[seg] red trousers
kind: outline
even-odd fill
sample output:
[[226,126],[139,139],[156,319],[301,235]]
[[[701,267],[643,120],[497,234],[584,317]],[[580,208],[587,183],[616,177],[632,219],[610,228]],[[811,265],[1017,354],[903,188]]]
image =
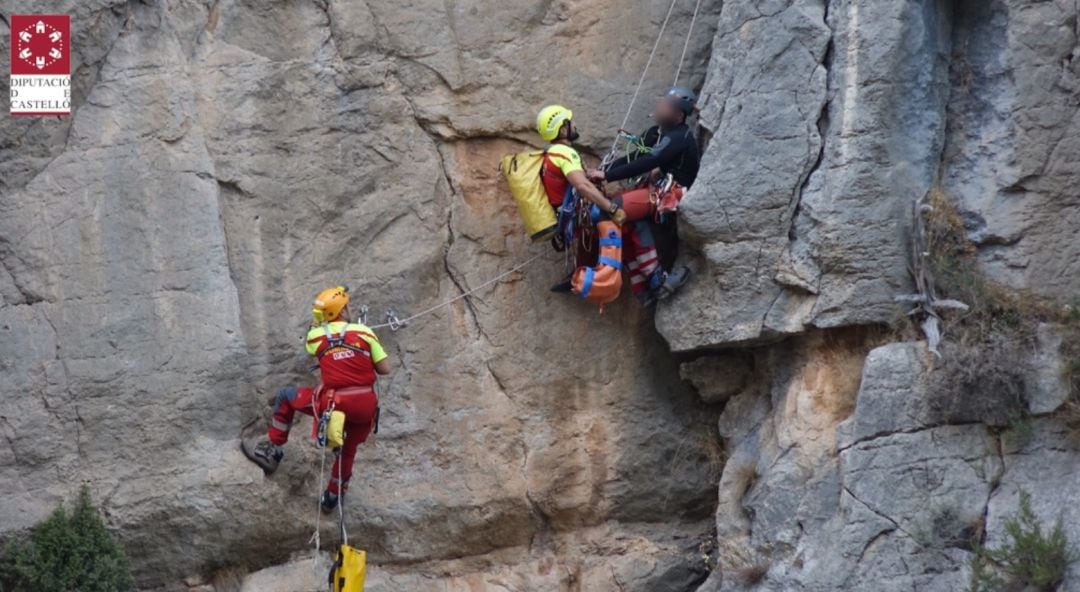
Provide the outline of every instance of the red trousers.
[[279,447],[287,442],[295,413],[299,412],[314,417],[321,415],[328,406],[332,395],[335,409],[346,413],[345,438],[342,448],[333,465],[328,490],[335,495],[346,490],[352,473],[357,447],[366,440],[372,429],[378,406],[377,397],[371,387],[354,387],[333,390],[325,388],[318,390],[318,400],[312,405],[317,389],[289,387],[278,392],[268,433],[269,440]]
[[659,258],[649,224],[655,212],[654,206],[651,202],[650,187],[644,187],[624,192],[612,199],[626,212],[627,222],[623,226],[623,244],[622,259],[631,281],[632,292],[640,299],[647,293],[651,285],[653,276],[659,269]]

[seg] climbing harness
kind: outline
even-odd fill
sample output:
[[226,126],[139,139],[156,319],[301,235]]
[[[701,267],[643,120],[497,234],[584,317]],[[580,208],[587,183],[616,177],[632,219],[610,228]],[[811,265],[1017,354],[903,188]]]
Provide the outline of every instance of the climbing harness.
[[[347,349],[365,356],[370,357],[371,353],[367,350],[346,342],[346,336],[348,323],[345,324],[340,334],[335,335],[327,322],[323,322],[321,326],[327,340],[327,346],[316,354],[316,359],[321,360],[323,356],[332,351],[340,348]],[[362,332],[361,333],[370,337],[374,337],[369,334]],[[362,311],[366,319],[366,310]],[[367,309],[365,305],[362,309]]]

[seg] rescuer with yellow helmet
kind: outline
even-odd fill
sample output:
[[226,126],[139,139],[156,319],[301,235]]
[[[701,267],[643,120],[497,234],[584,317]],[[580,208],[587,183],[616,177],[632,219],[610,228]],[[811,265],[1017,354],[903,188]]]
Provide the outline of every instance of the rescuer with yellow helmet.
[[332,511],[347,488],[358,445],[366,440],[377,420],[378,401],[373,388],[378,375],[387,375],[391,371],[388,357],[375,334],[370,328],[351,319],[348,288],[342,285],[322,290],[315,298],[312,312],[313,322],[306,336],[306,352],[318,360],[322,383],[316,388],[286,387],[277,392],[267,438],[253,445],[242,443],[243,453],[269,475],[275,471],[284,455],[283,446],[287,442],[295,412],[318,417],[329,411],[339,411],[345,414],[345,439],[332,469],[332,477],[321,499],[321,507],[326,512]]
[[545,158],[541,176],[550,204],[556,208],[561,206],[569,188],[574,187],[582,197],[598,206],[618,224],[622,224],[625,219],[625,213],[613,202],[607,199],[604,195],[586,176],[579,154],[572,144],[579,136],[571,110],[561,105],[550,105],[543,108],[537,116],[536,129],[542,139],[550,143],[545,151]]

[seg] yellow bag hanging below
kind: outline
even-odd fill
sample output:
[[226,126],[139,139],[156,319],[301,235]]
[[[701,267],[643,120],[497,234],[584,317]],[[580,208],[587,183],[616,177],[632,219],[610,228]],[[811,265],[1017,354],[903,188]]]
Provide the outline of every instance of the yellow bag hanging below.
[[340,548],[336,561],[330,572],[329,580],[331,592],[363,592],[366,573],[366,552],[343,544]]
[[557,220],[554,209],[550,204],[540,176],[545,154],[543,151],[527,151],[503,156],[500,165],[500,170],[505,177],[520,214],[525,224],[527,233],[535,243],[550,239],[557,231]]

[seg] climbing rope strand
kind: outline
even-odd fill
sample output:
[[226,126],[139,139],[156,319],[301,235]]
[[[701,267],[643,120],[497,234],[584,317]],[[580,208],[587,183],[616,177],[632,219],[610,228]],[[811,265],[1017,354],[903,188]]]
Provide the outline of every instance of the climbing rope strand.
[[677,86],[681,73],[689,45],[691,41],[695,24],[700,10],[701,0],[697,0],[682,51],[678,64],[676,74],[674,79],[673,86]]
[[[623,129],[626,127],[639,94],[659,46],[678,0],[672,0],[646,63],[630,101],[629,106],[619,129]],[[609,155],[613,157],[618,145],[619,136],[617,135],[612,145]]]
[[[315,546],[315,552],[313,560],[313,569],[317,582],[321,582],[320,564],[321,530],[321,493],[323,489],[323,479],[325,472],[325,463],[326,453],[325,449],[319,449],[320,463],[319,471],[318,475],[319,485],[318,489],[319,493],[316,499],[316,528],[309,542],[314,542]],[[316,397],[313,393],[311,405],[313,417],[318,421],[318,416],[316,402]]]
[[[605,171],[614,161],[618,155],[619,141],[627,137],[632,137],[625,129],[627,125],[635,104],[668,24],[673,13],[674,8],[678,0],[672,0],[666,15],[633,94],[628,108],[618,132],[613,140],[611,148],[601,161],[600,168]],[[689,27],[678,63],[673,86],[678,84],[693,33],[697,18],[700,12],[701,0],[696,0],[694,9]]]
[[338,506],[340,533],[342,545],[348,545],[348,537],[345,522],[344,504],[345,498],[345,484],[343,480],[343,452],[342,448],[338,448],[335,454],[338,467],[337,485],[338,491]]
[[541,253],[532,257],[502,273],[450,299],[430,307],[420,312],[403,319],[398,319],[395,317],[384,323],[371,326],[372,329],[390,328],[394,330],[403,326],[416,319],[424,316],[467,297],[480,290],[500,281],[506,277],[519,271],[536,260],[542,257],[545,253]]

